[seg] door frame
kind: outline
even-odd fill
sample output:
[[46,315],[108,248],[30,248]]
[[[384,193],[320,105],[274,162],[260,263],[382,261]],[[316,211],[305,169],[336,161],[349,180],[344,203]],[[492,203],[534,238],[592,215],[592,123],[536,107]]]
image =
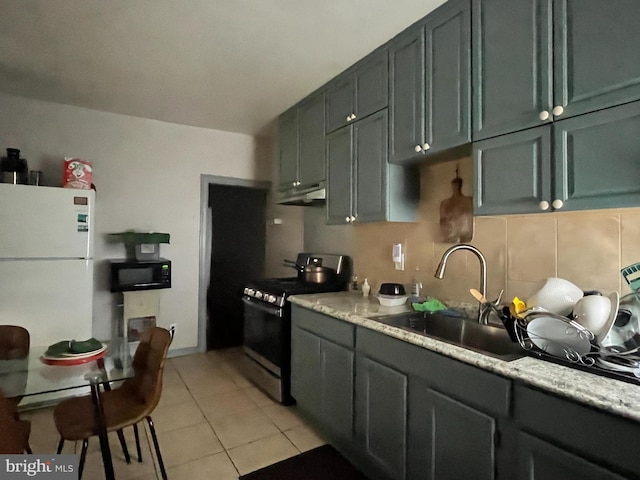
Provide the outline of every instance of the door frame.
[[209,208],[209,188],[211,184],[254,188],[267,191],[267,203],[270,197],[271,185],[270,181],[251,180],[205,174],[200,174],[200,223],[199,246],[199,268],[198,291],[198,335],[197,352],[206,352],[207,344],[206,339],[207,317],[207,283],[210,277],[211,245],[212,235],[211,231],[212,223],[211,212]]

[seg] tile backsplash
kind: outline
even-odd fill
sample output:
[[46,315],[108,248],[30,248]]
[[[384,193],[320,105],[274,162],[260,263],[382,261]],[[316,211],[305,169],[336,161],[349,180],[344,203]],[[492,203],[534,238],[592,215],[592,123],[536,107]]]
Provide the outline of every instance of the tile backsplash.
[[[473,238],[470,243],[480,249],[488,261],[488,298],[495,298],[501,289],[505,289],[505,299],[511,299],[516,295],[524,299],[531,295],[545,278],[555,276],[569,280],[586,290],[596,289],[608,292],[615,290],[623,295],[631,291],[619,272],[622,267],[640,261],[640,208],[635,208],[485,217],[475,217]],[[398,282],[409,284],[416,275],[424,286],[425,294],[448,300],[473,302],[468,288],[479,288],[480,269],[478,260],[473,254],[463,251],[455,252],[449,259],[444,279],[438,280],[433,275],[443,252],[452,244],[441,242],[439,218],[441,201],[451,196],[451,180],[455,177],[457,168],[463,181],[462,194],[472,196],[472,160],[468,157],[459,160],[420,167],[421,197],[418,222],[414,223],[388,223],[354,224],[351,238],[350,252],[354,259],[355,272],[361,280],[367,277],[374,293],[381,282]],[[403,243],[406,254],[404,271],[395,271],[391,255],[393,243]]]

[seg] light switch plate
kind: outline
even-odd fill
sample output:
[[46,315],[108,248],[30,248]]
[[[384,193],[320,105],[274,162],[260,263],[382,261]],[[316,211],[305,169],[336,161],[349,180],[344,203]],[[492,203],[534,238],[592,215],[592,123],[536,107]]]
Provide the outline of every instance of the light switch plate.
[[395,270],[404,271],[404,259],[405,255],[402,250],[402,246],[401,242],[396,244],[393,244],[392,257],[394,264]]

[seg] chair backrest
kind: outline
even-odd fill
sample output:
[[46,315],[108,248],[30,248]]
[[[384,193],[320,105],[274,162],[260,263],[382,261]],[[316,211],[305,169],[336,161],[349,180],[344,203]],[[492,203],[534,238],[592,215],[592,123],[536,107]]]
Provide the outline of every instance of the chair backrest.
[[30,336],[28,330],[22,327],[13,325],[0,325],[0,360],[18,359],[28,357],[30,346]]
[[7,399],[0,391],[0,433],[0,454],[20,454],[25,452],[29,447],[28,439],[30,431],[30,426],[29,422],[20,420],[16,418],[16,413],[15,404],[9,399]]
[[155,408],[159,401],[162,389],[162,381],[164,365],[169,347],[172,339],[169,331],[159,327],[154,327],[144,333],[140,343],[135,352],[132,364],[135,373],[134,377],[125,381],[121,388],[133,389],[136,393],[147,406],[149,412]]

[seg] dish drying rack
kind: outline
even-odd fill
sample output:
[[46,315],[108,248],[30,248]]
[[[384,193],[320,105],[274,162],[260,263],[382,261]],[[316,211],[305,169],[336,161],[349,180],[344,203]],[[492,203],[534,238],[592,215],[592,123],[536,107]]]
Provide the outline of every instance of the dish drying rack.
[[[530,321],[526,318],[517,318],[510,316],[513,323],[513,334],[522,348],[530,354],[551,362],[603,376],[635,384],[640,384],[640,351],[633,352],[620,350],[616,351],[615,347],[601,347],[592,332],[570,318],[562,317],[567,327],[565,331],[567,343],[557,338],[550,338],[537,334],[531,334],[526,327]],[[572,347],[569,340],[577,337],[585,342],[589,342],[589,351],[583,353]],[[544,346],[542,348],[533,341],[535,340]]]

